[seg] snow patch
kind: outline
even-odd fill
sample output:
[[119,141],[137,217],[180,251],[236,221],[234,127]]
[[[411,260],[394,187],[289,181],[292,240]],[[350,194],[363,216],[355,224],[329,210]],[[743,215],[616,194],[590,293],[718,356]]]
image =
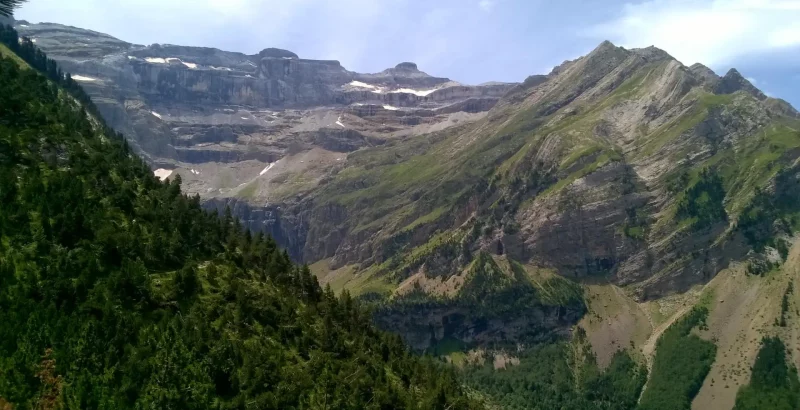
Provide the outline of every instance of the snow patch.
[[167,60],[163,58],[158,58],[148,57],[144,59],[149,63],[162,64],[166,64],[167,62]]
[[33,43],[37,43],[37,39],[36,38],[32,38],[34,39],[31,39],[32,44]]
[[190,172],[195,175],[200,175],[200,172],[194,169],[191,169]]
[[30,26],[22,24],[18,26],[21,27],[25,27],[26,28]]
[[94,78],[78,75],[72,75],[71,78],[76,81],[89,82],[97,81],[99,80]]
[[134,56],[128,56],[126,57],[130,60],[135,60],[138,59]]
[[370,84],[358,81],[353,81],[349,83],[350,86],[369,89],[371,92],[376,93],[382,93],[383,91],[380,87]]
[[179,61],[181,60],[178,58],[174,58],[174,57],[172,58],[167,58],[165,59],[167,63],[171,63],[171,62],[176,60]]
[[413,94],[419,96],[426,96],[432,93],[438,89],[424,90],[417,90],[405,88],[401,88],[401,89],[390,91],[390,93],[402,93]]
[[169,177],[173,172],[173,170],[169,170],[161,168],[158,169],[154,171],[154,175],[160,179],[162,181]]
[[160,119],[163,119],[162,116],[154,111],[151,111],[151,114]]
[[336,124],[344,128],[345,128],[345,126],[341,121],[341,116],[339,116],[336,122]]
[[384,105],[383,107],[385,110],[396,111],[398,110],[398,108],[390,105]]
[[181,63],[187,67],[191,69],[195,69],[197,68],[197,64],[193,63],[189,63],[185,62],[182,61]]
[[246,120],[249,118],[247,117],[241,117],[241,119]]
[[250,78],[254,78],[254,77],[248,74],[244,77]]
[[366,83],[358,81],[353,81],[349,83],[349,85],[357,87],[368,88],[373,89],[377,88],[376,86]]
[[211,69],[216,70],[228,71],[232,71],[233,70],[227,67],[220,67],[210,66]]
[[270,163],[269,165],[262,170],[259,174],[259,176],[263,176],[265,174],[271,169],[275,166],[276,163]]

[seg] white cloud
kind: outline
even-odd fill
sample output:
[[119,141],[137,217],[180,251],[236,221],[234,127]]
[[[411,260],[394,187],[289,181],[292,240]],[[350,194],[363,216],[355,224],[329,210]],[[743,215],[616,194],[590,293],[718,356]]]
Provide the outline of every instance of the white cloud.
[[786,47],[796,45],[800,42],[800,23],[795,23],[795,25],[790,27],[785,27],[777,29],[768,35],[767,42],[774,47]]
[[481,9],[487,12],[491,12],[495,5],[495,1],[493,0],[481,0],[478,4]]
[[590,28],[586,34],[597,39],[607,39],[626,47],[642,47],[654,45],[667,51],[685,64],[700,62],[709,65],[724,64],[739,56],[751,53],[800,46],[800,1],[762,0],[717,0],[701,2],[688,0],[653,0],[637,4],[628,3],[623,7],[619,18]]

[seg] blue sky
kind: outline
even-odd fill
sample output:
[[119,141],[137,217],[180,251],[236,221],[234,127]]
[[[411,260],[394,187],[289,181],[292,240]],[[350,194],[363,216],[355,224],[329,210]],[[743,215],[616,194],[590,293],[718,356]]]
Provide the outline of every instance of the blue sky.
[[253,54],[267,47],[287,48],[304,58],[335,59],[352,71],[377,72],[403,61],[415,61],[423,71],[467,83],[494,81],[522,81],[527,75],[546,73],[555,65],[584,54],[606,39],[624,47],[658,46],[688,65],[700,61],[721,74],[734,66],[767,94],[783,98],[800,108],[800,0],[660,0],[634,1],[558,0],[166,0],[32,0],[17,11],[17,19],[63,23],[107,33],[127,41],[144,44],[163,43],[214,47]]

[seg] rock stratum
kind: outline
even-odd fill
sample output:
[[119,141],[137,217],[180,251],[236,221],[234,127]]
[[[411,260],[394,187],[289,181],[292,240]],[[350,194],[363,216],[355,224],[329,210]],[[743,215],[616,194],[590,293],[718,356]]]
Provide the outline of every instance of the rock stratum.
[[[31,38],[88,90],[111,125],[128,136],[134,147],[152,163],[166,172],[182,170],[186,188],[205,197],[242,196],[239,187],[259,176],[272,163],[279,167],[270,174],[277,174],[291,162],[320,165],[331,165],[357,149],[384,144],[390,139],[421,134],[478,118],[495,104],[513,84],[468,86],[424,73],[413,63],[403,63],[379,73],[363,74],[348,71],[336,61],[302,59],[290,51],[268,48],[253,56],[207,48],[155,44],[150,46],[131,44],[100,33],[56,24],[17,22],[16,27],[20,33]],[[268,200],[281,195],[266,187],[252,194],[253,199]],[[278,162],[284,158],[310,152],[308,160]]]

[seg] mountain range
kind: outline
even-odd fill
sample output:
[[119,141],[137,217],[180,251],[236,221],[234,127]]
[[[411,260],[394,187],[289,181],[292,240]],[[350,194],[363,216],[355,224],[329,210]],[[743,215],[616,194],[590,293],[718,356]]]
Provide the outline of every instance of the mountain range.
[[[426,74],[410,61],[371,75],[347,71],[336,61],[307,60],[290,51],[268,48],[255,55],[172,45],[134,45],[101,33],[56,24],[16,21],[15,28],[45,52],[86,91],[107,123],[125,135],[129,144],[162,180],[180,179],[183,191],[198,196],[207,210],[229,211],[252,231],[268,233],[297,262],[308,264],[320,282],[373,306],[375,324],[399,335],[414,349],[440,356],[459,367],[490,361],[495,369],[521,367],[538,356],[527,349],[568,341],[567,357],[577,381],[584,359],[602,369],[619,369],[621,350],[647,369],[638,408],[733,408],[740,388],[759,378],[753,369],[765,337],[777,337],[785,344],[791,366],[800,366],[797,295],[792,291],[800,249],[794,241],[800,209],[800,115],[788,102],[766,96],[733,68],[721,77],[700,63],[687,67],[659,48],[625,49],[605,41],[589,54],[517,83],[461,84]],[[681,398],[679,407],[658,407],[664,396]],[[673,369],[685,353],[687,376]],[[632,385],[642,372],[630,366]]]

